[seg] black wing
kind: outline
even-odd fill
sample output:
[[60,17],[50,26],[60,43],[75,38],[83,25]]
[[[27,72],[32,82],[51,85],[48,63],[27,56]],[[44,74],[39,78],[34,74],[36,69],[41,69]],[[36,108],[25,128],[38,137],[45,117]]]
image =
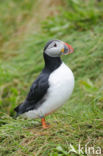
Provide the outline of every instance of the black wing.
[[49,89],[48,77],[49,79],[49,73],[42,72],[39,76],[36,81],[35,80],[31,87],[26,99],[23,103],[16,107],[15,110],[17,113],[17,115],[24,113],[30,110],[37,109],[43,102],[44,101],[43,98],[46,94],[47,92],[48,87]]

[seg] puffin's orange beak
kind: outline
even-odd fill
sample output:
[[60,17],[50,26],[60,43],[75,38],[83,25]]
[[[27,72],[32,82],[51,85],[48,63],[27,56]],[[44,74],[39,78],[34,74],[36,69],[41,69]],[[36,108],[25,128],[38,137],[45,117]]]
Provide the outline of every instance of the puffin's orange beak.
[[65,55],[72,53],[74,51],[72,47],[72,46],[67,43],[64,42],[64,46],[61,50],[62,54]]
[[63,43],[68,47],[68,54],[71,53],[73,53],[74,49],[73,50],[72,46],[67,43]]

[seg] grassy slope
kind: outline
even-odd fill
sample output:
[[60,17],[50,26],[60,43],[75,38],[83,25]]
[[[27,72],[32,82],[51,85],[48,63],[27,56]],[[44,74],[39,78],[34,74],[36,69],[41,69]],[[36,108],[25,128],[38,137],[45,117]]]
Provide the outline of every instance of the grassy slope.
[[[102,53],[103,45],[103,35],[101,35],[103,31],[103,27],[99,23],[94,24],[91,29],[84,31],[78,31],[77,29],[71,33],[67,28],[68,34],[63,30],[62,36],[58,31],[60,26],[56,29],[57,33],[42,32],[40,29],[36,33],[32,26],[27,24],[31,22],[31,21],[35,23],[39,22],[35,16],[35,21],[33,21],[34,15],[35,5],[39,5],[32,2],[29,4],[30,8],[24,9],[28,1],[25,0],[22,4],[20,1],[14,3],[15,2],[11,1],[11,7],[9,7],[8,14],[4,13],[6,10],[0,10],[4,17],[1,19],[8,19],[14,11],[12,7],[14,5],[19,5],[20,10],[16,9],[15,15],[13,14],[12,19],[5,26],[1,26],[2,30],[1,41],[1,52],[0,69],[1,73],[0,80],[0,110],[1,108],[0,117],[1,115],[0,124],[0,154],[4,156],[5,155],[39,155],[55,155],[57,156],[60,153],[63,155],[74,155],[65,153],[69,150],[69,146],[70,142],[76,149],[79,142],[83,145],[88,142],[92,145],[103,147],[103,94],[102,96],[103,88],[102,86],[103,82],[102,78],[103,66],[102,59],[103,61],[103,51]],[[46,130],[42,129],[39,122],[39,119],[35,120],[25,120],[20,118],[16,120],[12,119],[9,115],[13,116],[14,114],[13,110],[16,105],[21,102],[25,97],[29,89],[29,86],[38,75],[43,66],[42,50],[45,43],[52,38],[58,38],[63,40],[69,43],[73,46],[75,50],[74,54],[67,56],[63,57],[64,62],[70,66],[74,73],[76,82],[74,91],[72,96],[70,100],[61,108],[53,114],[47,117],[48,122],[51,123],[51,128]],[[7,9],[7,0],[4,4],[2,1],[1,8]],[[12,23],[14,18],[16,23],[18,18],[22,20],[17,23],[10,24]],[[60,152],[59,146],[63,148]],[[39,23],[37,27],[40,27]],[[4,23],[8,21],[5,20]],[[8,37],[11,36],[11,39]],[[28,16],[30,13],[30,17]]]

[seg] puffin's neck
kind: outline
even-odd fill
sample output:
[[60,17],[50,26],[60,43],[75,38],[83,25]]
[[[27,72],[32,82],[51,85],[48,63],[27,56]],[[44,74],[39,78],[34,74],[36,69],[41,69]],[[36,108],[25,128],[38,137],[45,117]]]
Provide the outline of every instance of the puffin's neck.
[[62,62],[60,57],[51,57],[44,53],[43,55],[44,55],[45,68],[51,71],[55,70],[56,69],[60,66]]

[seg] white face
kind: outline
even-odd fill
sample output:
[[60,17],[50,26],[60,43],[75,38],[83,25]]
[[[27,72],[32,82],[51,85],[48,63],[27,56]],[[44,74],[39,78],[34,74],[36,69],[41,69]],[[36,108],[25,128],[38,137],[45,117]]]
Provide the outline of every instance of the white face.
[[49,56],[54,57],[59,57],[64,53],[62,52],[64,49],[64,42],[63,42],[59,40],[54,40],[54,42],[53,40],[45,50],[44,52]]

